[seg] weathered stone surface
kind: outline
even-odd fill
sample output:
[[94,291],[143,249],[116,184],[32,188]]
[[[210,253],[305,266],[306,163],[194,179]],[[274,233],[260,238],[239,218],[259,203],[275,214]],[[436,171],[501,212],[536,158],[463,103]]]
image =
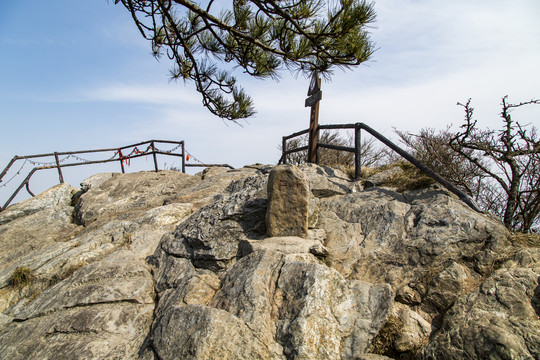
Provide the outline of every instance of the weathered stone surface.
[[114,174],[110,177],[96,178],[87,185],[88,191],[80,197],[77,207],[77,218],[79,222],[87,226],[98,219],[110,220],[126,214],[132,217],[138,214],[134,210],[146,210],[163,205],[167,202],[172,202],[177,197],[181,190],[193,185],[201,179],[175,171],[160,171],[158,172],[144,172],[125,174]]
[[460,295],[469,293],[481,283],[482,277],[477,273],[463,265],[459,264],[455,262],[451,262],[449,266],[435,276],[432,281],[428,284],[428,290],[423,300],[422,308],[428,312],[437,312],[441,313],[448,309]]
[[120,175],[116,173],[101,173],[92,176],[82,181],[80,185],[81,185],[81,191],[86,192],[92,188],[96,188],[102,184],[106,181],[116,176]]
[[[87,179],[79,192],[65,184],[0,214],[0,308],[0,357],[19,359],[34,358],[115,358],[148,360],[172,358],[202,359],[233,358],[292,359],[385,359],[383,355],[365,354],[373,339],[393,312],[403,326],[392,342],[392,352],[409,356],[431,339],[424,355],[433,358],[455,358],[463,357],[538,358],[539,273],[537,249],[522,250],[512,257],[516,249],[509,246],[503,225],[489,217],[475,213],[452,196],[436,187],[401,193],[377,186],[363,191],[357,182],[349,182],[340,172],[314,165],[301,166],[300,175],[310,187],[306,197],[307,237],[268,238],[265,220],[268,206],[267,180],[271,167],[258,165],[236,170],[210,169],[192,177],[169,171],[137,174],[104,174]],[[10,278],[20,266],[31,272],[31,281],[14,286]],[[81,226],[73,224],[73,203],[79,201],[77,213]]]
[[358,190],[357,184],[351,181],[348,176],[338,169],[312,164],[304,164],[299,167],[306,177],[308,181],[310,190],[315,197],[319,198],[328,197],[336,195],[343,195]]
[[265,231],[264,217],[266,212],[266,176],[250,176],[243,179],[232,182],[223,195],[219,197],[212,203],[202,208],[194,214],[177,228],[172,236],[164,238],[158,251],[163,251],[176,257],[191,259],[196,266],[205,268],[220,269],[227,267],[229,262],[234,261],[239,254],[239,243],[246,238],[259,238],[264,235]]
[[20,304],[4,312],[20,321],[49,314],[64,309],[95,304],[119,302],[123,301],[142,304],[153,304],[153,284],[149,268],[142,260],[134,258],[128,251],[115,253],[102,261],[88,265],[78,270],[69,277],[40,294],[28,304]]
[[71,205],[71,196],[74,188],[67,184],[60,184],[33,198],[10,207],[0,213],[0,269],[9,266],[33,250],[42,248],[68,237],[80,228],[72,222],[73,207]]
[[309,187],[304,175],[294,165],[281,165],[275,167],[270,173],[268,180],[268,208],[266,216],[267,235],[271,237],[288,236],[307,237],[308,221]]
[[205,306],[193,305],[179,306],[170,306],[165,313],[157,319],[153,326],[152,344],[159,358],[164,360],[171,359],[198,359],[202,360],[211,359],[271,359],[269,352],[257,338],[253,336],[249,327],[240,319],[225,311]]
[[[481,275],[487,273],[494,263],[506,256],[504,249],[508,248],[507,232],[501,224],[486,216],[474,212],[458,200],[439,190],[431,189],[399,193],[386,189],[374,187],[361,192],[320,200],[321,211],[318,226],[326,230],[327,238],[325,245],[330,251],[328,259],[331,265],[348,277],[373,282],[387,282],[397,291],[399,300],[409,304],[420,302],[426,297],[430,299],[430,307],[426,304],[424,310],[435,316],[449,306],[455,297],[452,292],[468,292],[477,284]],[[448,267],[455,259],[461,259],[461,263]],[[451,289],[459,284],[458,289]]]
[[107,304],[71,309],[17,323],[12,323],[0,330],[0,350],[3,358],[16,360],[37,359],[137,359],[138,353],[151,322],[153,305],[123,304]]
[[363,353],[369,342],[385,322],[392,307],[393,293],[388,285],[375,285],[358,281],[348,282],[337,272],[317,262],[314,257],[291,257],[272,250],[258,250],[242,259],[229,269],[222,283],[222,287],[216,294],[209,305],[226,311],[241,318],[253,330],[254,334],[272,353],[273,358],[326,359],[352,358],[357,355]]
[[396,304],[396,309],[400,320],[403,325],[401,329],[398,337],[395,341],[395,349],[401,353],[410,352],[414,353],[427,344],[428,338],[432,330],[431,324],[424,319],[416,312],[401,304]]
[[540,269],[540,248],[520,250],[511,260],[484,281],[480,287],[469,294],[460,298],[445,315],[442,327],[431,340],[424,352],[424,359],[452,359],[475,358],[518,359],[540,359],[540,287],[539,283]]
[[271,250],[286,254],[308,253],[312,253],[312,247],[316,253],[324,253],[328,254],[328,250],[323,246],[319,240],[314,240],[291,236],[285,236],[283,237],[272,237],[261,240],[246,240],[242,242],[241,247],[242,255],[247,255],[255,251],[262,249]]
[[387,357],[387,356],[375,354],[371,354],[365,353],[367,354],[362,354],[358,356],[355,360],[392,360],[392,358]]
[[19,218],[37,213],[41,211],[53,208],[58,210],[62,209],[71,208],[71,201],[73,193],[75,190],[72,186],[66,183],[63,183],[55,186],[33,198],[27,200],[10,206],[5,210],[0,213],[0,225],[3,225],[11,221]]
[[0,347],[3,357],[13,359],[46,358],[118,358],[121,354],[127,358],[136,358],[139,349],[142,345],[146,332],[151,322],[154,305],[153,296],[153,284],[149,270],[145,263],[124,251],[112,255],[103,261],[81,268],[68,278],[40,294],[30,302],[22,302],[5,312],[17,321],[6,325],[0,332]]

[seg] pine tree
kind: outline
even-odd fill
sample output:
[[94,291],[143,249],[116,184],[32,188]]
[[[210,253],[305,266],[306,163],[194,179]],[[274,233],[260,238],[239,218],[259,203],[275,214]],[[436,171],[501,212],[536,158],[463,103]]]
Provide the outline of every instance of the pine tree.
[[237,68],[254,77],[278,79],[280,70],[285,68],[294,73],[302,73],[309,76],[315,71],[329,78],[334,68],[350,68],[368,60],[374,49],[366,27],[376,19],[372,4],[362,0],[232,0],[232,9],[219,9],[223,2],[208,0],[203,4],[188,0],[114,0],[122,3],[130,12],[141,34],[152,43],[153,54],[158,57],[164,54],[175,63],[171,71],[171,78],[194,82],[197,91],[202,94],[203,105],[219,117],[234,121],[252,116],[255,112],[252,100],[237,83],[232,73]]

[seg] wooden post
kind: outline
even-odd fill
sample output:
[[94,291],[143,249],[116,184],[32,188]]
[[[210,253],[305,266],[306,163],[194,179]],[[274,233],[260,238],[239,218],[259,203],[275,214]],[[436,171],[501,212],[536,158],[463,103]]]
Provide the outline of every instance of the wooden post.
[[319,107],[319,103],[322,98],[322,91],[320,90],[321,84],[321,80],[316,72],[315,72],[312,77],[310,85],[308,91],[308,97],[305,102],[305,107],[311,107],[310,120],[309,134],[308,143],[308,157],[307,161],[310,163],[318,163],[318,139],[319,131],[318,127]]
[[151,145],[153,153],[153,158],[155,167],[155,171],[158,172],[158,167],[156,151],[153,140],[151,143]]
[[287,156],[285,155],[287,143],[286,137],[283,137],[282,140],[282,164],[286,164],[287,162]]
[[355,180],[359,180],[361,176],[361,128],[360,123],[356,123],[355,126]]
[[182,155],[182,173],[185,173],[185,143],[182,139],[181,143]]
[[[61,170],[60,161],[59,163],[58,153],[56,152],[54,152],[54,154],[58,171],[59,175],[59,179],[60,183],[64,183],[63,175]],[[30,192],[29,189],[28,191]]]

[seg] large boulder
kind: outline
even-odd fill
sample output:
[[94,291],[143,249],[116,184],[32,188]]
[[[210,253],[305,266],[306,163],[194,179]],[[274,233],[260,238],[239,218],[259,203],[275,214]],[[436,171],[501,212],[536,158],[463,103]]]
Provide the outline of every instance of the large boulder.
[[329,251],[328,262],[348,278],[374,282],[385,282],[391,284],[399,301],[411,306],[419,306],[427,314],[430,321],[448,308],[459,295],[471,291],[492,268],[498,262],[506,256],[505,250],[509,247],[508,232],[500,222],[472,210],[456,198],[436,187],[402,193],[386,188],[372,187],[364,191],[352,193],[341,196],[321,199],[318,226],[326,230],[327,238],[325,245]]
[[309,187],[304,174],[293,165],[281,165],[275,167],[270,173],[268,180],[268,209],[266,215],[266,224],[268,236],[272,237],[289,236],[306,237],[308,228]]
[[260,238],[265,235],[266,230],[264,222],[267,204],[266,195],[266,175],[253,175],[232,182],[222,195],[216,198],[215,201],[202,208],[183,223],[171,234],[163,238],[155,256],[160,258],[160,253],[164,252],[172,256],[190,259],[198,267],[218,270],[226,268],[240,256],[240,245],[243,240],[250,238]]
[[[225,358],[244,356],[272,359],[296,358],[301,359],[330,359],[353,358],[363,353],[392,310],[393,293],[388,285],[375,285],[358,281],[347,281],[336,271],[322,264],[311,254],[284,254],[276,251],[260,249],[244,257],[227,270],[218,291],[204,279],[200,269],[193,271],[198,273],[164,291],[161,297],[166,302],[159,309],[153,327],[152,346],[161,358],[168,358],[176,353],[187,359],[203,359],[211,351],[216,351]],[[199,338],[205,333],[212,339],[219,336],[220,325],[225,321],[232,325],[214,343]],[[207,296],[191,297],[185,287],[188,282],[192,294],[211,294]],[[161,348],[172,341],[175,345],[167,351]],[[236,348],[241,341],[245,344],[241,350]],[[198,341],[202,345],[193,350]]]
[[120,353],[127,358],[136,358],[151,322],[154,305],[154,289],[149,267],[142,260],[132,257],[127,250],[111,255],[105,259],[77,270],[69,277],[38,295],[31,301],[23,301],[5,312],[13,321],[0,330],[0,346],[3,358],[15,359],[46,358],[118,358]]
[[485,359],[489,358],[504,359],[540,359],[540,248],[522,250],[484,281],[479,288],[459,298],[449,311],[445,314],[442,326],[424,350],[424,359],[455,359],[472,358]]

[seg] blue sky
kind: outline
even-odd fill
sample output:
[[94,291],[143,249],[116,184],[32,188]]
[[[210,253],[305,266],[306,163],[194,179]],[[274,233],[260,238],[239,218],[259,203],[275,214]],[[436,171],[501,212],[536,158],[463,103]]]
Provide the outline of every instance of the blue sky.
[[[185,140],[187,150],[202,161],[212,163],[228,163],[236,167],[254,163],[274,163],[279,159],[280,137],[308,127],[309,110],[303,107],[309,80],[283,72],[280,82],[255,80],[238,74],[240,82],[255,101],[257,115],[240,126],[226,123],[210,114],[201,104],[201,99],[191,83],[169,83],[169,63],[164,59],[158,62],[151,55],[150,44],[141,38],[129,14],[122,6],[106,0],[4,0],[0,14],[0,162],[1,169],[15,155],[121,146],[151,139]],[[322,124],[364,122],[392,138],[394,128],[413,132],[425,127],[443,128],[448,124],[460,125],[464,112],[455,104],[471,97],[481,126],[496,128],[500,123],[498,115],[501,96],[509,95],[511,101],[517,102],[540,97],[540,2],[536,0],[380,0],[375,2],[377,20],[371,30],[377,49],[372,60],[351,71],[344,72],[337,70],[332,82],[323,84],[320,120]],[[99,171],[119,171],[117,164],[110,167],[66,171],[66,180],[76,186],[86,176]],[[540,127],[540,106],[519,110],[514,116],[518,120]],[[34,190],[40,191],[55,183],[57,175],[53,172],[42,179],[31,180]],[[151,163],[143,160],[138,164],[132,163],[130,170],[151,169]],[[0,203],[5,199],[5,188],[0,188]]]

